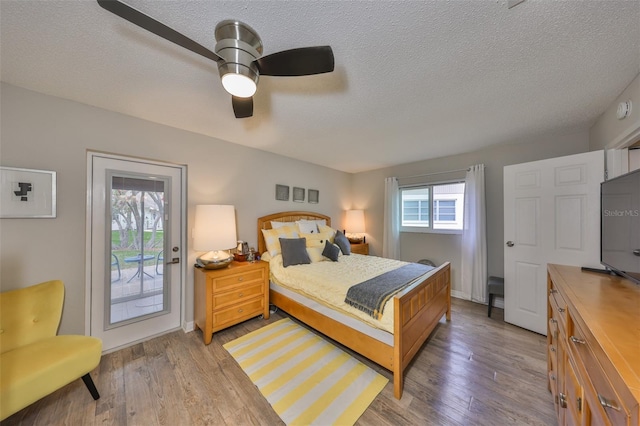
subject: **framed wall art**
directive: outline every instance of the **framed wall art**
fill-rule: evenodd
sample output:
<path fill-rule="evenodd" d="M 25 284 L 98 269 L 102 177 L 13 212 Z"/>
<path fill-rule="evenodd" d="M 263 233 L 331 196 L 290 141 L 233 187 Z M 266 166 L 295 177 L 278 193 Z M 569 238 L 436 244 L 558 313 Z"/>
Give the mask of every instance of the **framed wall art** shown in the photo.
<path fill-rule="evenodd" d="M 276 192 L 275 196 L 276 200 L 284 201 L 288 201 L 289 199 L 289 186 L 284 185 L 276 184 Z"/>
<path fill-rule="evenodd" d="M 56 218 L 56 204 L 57 176 L 55 171 L 50 171 L 5 167 L 0 167 L 0 218 Z"/>
<path fill-rule="evenodd" d="M 319 190 L 311 189 L 309 189 L 308 192 L 308 202 L 310 203 L 317 204 L 319 201 Z"/>
<path fill-rule="evenodd" d="M 304 202 L 305 196 L 305 189 L 303 188 L 297 187 L 293 187 L 293 201 L 296 202 Z"/>

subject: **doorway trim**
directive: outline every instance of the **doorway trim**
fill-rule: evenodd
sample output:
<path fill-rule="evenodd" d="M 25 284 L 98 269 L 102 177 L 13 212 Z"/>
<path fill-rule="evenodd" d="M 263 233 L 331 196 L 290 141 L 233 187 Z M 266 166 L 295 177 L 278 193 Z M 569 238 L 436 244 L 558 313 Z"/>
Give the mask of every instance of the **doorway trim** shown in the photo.
<path fill-rule="evenodd" d="M 85 335 L 91 335 L 91 310 L 92 288 L 91 282 L 92 270 L 91 256 L 92 252 L 92 203 L 93 197 L 92 186 L 93 158 L 98 157 L 126 161 L 138 160 L 150 164 L 161 166 L 168 166 L 180 168 L 182 173 L 180 206 L 181 205 L 180 241 L 181 247 L 187 247 L 187 179 L 187 165 L 135 156 L 128 156 L 100 151 L 87 150 L 86 157 L 86 195 L 85 220 L 86 224 L 85 231 Z M 186 262 L 180 262 L 180 273 L 181 284 L 180 289 L 180 326 L 186 333 L 187 329 L 186 312 L 186 283 L 187 279 Z M 188 256 L 185 250 L 183 255 L 185 260 Z M 137 341 L 130 344 L 139 343 Z M 156 336 L 147 336 L 151 338 Z"/>

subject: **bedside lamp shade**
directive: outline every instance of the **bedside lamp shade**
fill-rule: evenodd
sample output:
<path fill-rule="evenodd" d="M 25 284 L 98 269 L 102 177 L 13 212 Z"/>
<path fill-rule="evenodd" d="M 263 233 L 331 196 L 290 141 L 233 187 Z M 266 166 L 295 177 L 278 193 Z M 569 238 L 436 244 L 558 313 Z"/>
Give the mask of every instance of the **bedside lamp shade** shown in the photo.
<path fill-rule="evenodd" d="M 345 231 L 352 235 L 348 237 L 350 241 L 356 243 L 361 243 L 364 237 L 353 234 L 361 234 L 365 232 L 364 210 L 346 210 L 346 218 Z"/>
<path fill-rule="evenodd" d="M 205 255 L 200 256 L 197 260 L 199 264 L 207 269 L 213 269 L 222 268 L 228 266 L 233 258 L 226 250 L 235 247 L 237 239 L 236 236 L 236 227 L 234 206 L 230 205 L 197 205 L 195 212 L 195 223 L 193 235 L 194 239 L 194 250 L 199 251 L 208 251 Z"/>

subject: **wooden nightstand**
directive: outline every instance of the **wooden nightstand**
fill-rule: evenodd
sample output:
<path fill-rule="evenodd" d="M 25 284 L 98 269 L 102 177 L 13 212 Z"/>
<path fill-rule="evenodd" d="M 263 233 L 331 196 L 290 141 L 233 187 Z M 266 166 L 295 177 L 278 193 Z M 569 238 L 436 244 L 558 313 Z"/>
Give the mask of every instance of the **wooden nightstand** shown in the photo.
<path fill-rule="evenodd" d="M 211 341 L 213 333 L 251 318 L 262 314 L 265 319 L 269 319 L 269 264 L 263 261 L 251 262 L 234 262 L 226 268 L 215 270 L 207 270 L 200 268 L 195 268 L 194 304 L 195 318 L 195 326 L 202 330 L 204 343 L 208 345 Z"/>
<path fill-rule="evenodd" d="M 357 254 L 368 255 L 369 253 L 369 243 L 361 243 L 359 244 L 351 244 L 351 252 Z"/>

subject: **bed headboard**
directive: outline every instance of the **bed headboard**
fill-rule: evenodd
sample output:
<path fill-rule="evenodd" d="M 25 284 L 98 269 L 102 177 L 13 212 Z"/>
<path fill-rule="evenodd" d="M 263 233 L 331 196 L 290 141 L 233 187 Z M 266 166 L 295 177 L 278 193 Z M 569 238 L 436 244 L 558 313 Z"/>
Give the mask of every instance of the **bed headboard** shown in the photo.
<path fill-rule="evenodd" d="M 263 229 L 271 229 L 271 221 L 286 222 L 294 222 L 298 220 L 315 220 L 322 219 L 326 220 L 327 226 L 331 226 L 331 217 L 319 213 L 300 211 L 288 211 L 286 212 L 281 212 L 272 214 L 258 218 L 257 222 L 258 226 L 258 253 L 263 254 L 266 250 L 266 246 L 262 232 Z"/>

